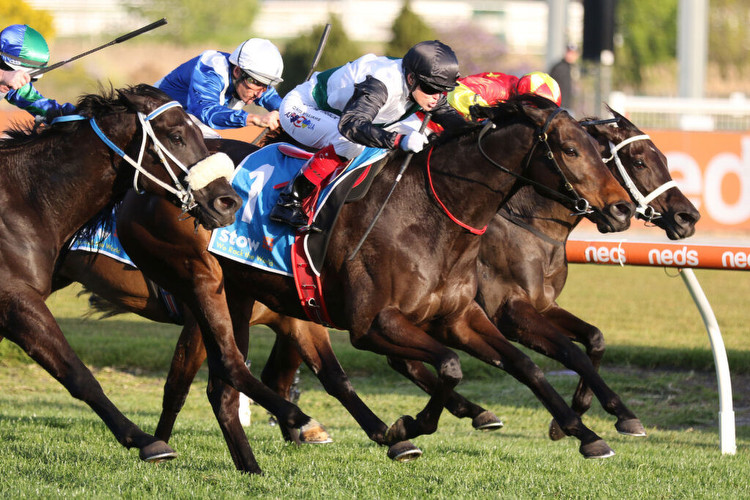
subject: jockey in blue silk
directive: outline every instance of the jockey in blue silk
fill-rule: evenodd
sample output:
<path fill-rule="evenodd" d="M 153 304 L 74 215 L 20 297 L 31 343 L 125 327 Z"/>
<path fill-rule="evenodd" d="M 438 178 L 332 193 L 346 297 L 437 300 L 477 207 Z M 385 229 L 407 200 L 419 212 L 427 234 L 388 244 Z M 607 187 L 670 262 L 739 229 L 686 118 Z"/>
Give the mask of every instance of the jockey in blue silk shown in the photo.
<path fill-rule="evenodd" d="M 426 135 L 415 130 L 401 134 L 392 127 L 417 111 L 430 111 L 435 122 L 449 129 L 466 126 L 467 122 L 446 102 L 446 93 L 454 88 L 459 75 L 457 58 L 449 46 L 436 40 L 421 42 L 412 47 L 401 60 L 368 54 L 342 66 L 314 74 L 310 80 L 299 85 L 285 96 L 280 107 L 282 128 L 298 142 L 320 150 L 284 189 L 270 214 L 270 219 L 299 228 L 306 227 L 308 222 L 302 203 L 328 176 L 349 159 L 356 157 L 366 146 L 420 152 L 427 141 Z"/>
<path fill-rule="evenodd" d="M 34 87 L 33 82 L 42 76 L 32 78 L 28 73 L 34 69 L 45 67 L 49 60 L 50 55 L 47 43 L 40 33 L 27 25 L 16 24 L 8 26 L 0 32 L 0 69 L 2 73 L 0 77 L 0 95 L 13 105 L 28 112 L 33 115 L 49 119 L 57 116 L 75 113 L 75 106 L 69 103 L 61 104 L 54 100 L 43 97 Z"/>
<path fill-rule="evenodd" d="M 279 126 L 278 110 L 282 99 L 273 86 L 282 82 L 283 60 L 276 46 L 268 40 L 251 38 L 239 45 L 231 54 L 214 50 L 209 50 L 182 64 L 154 84 L 176 100 L 201 123 L 212 129 L 238 128 L 253 125 L 275 129 Z M 271 112 L 262 116 L 246 112 L 242 108 L 251 101 Z"/>

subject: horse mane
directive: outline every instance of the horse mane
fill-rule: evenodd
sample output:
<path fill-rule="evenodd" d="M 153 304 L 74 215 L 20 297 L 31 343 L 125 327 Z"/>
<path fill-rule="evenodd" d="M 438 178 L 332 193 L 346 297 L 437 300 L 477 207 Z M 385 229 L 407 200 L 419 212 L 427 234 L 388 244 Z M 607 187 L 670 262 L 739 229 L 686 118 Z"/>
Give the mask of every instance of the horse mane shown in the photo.
<path fill-rule="evenodd" d="M 150 85 L 142 84 L 127 87 L 123 89 L 114 89 L 111 83 L 107 89 L 100 83 L 98 93 L 85 94 L 80 96 L 76 104 L 76 114 L 89 118 L 96 118 L 106 115 L 127 112 L 131 106 L 123 94 L 130 94 L 148 97 L 165 102 L 170 100 L 169 96 L 162 91 Z M 45 138 L 55 137 L 68 134 L 77 129 L 86 120 L 55 123 L 41 128 L 35 124 L 29 125 L 22 123 L 15 122 L 5 132 L 8 138 L 0 141 L 0 150 L 21 146 Z M 48 115 L 48 119 L 54 118 Z"/>
<path fill-rule="evenodd" d="M 472 121 L 467 123 L 467 126 L 456 130 L 446 130 L 432 143 L 437 144 L 443 144 L 457 138 L 468 137 L 475 138 L 484 126 L 483 120 L 487 119 L 499 126 L 507 126 L 521 121 L 529 122 L 524 112 L 524 107 L 529 106 L 541 109 L 553 109 L 557 107 L 555 103 L 545 98 L 532 94 L 524 94 L 522 95 L 515 95 L 504 101 L 498 102 L 489 106 L 475 105 L 470 107 L 470 114 Z"/>

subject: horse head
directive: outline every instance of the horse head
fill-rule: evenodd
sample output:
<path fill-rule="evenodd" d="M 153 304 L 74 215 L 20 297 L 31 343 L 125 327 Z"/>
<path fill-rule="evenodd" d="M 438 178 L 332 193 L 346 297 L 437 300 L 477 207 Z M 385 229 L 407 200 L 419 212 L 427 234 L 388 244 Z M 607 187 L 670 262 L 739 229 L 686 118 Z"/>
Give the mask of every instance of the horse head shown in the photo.
<path fill-rule="evenodd" d="M 608 125 L 609 120 L 595 120 L 582 122 L 586 128 L 598 143 L 603 157 L 615 176 L 629 192 L 632 200 L 637 204 L 636 216 L 663 229 L 671 240 L 686 238 L 695 233 L 695 223 L 700 219 L 700 213 L 682 192 L 678 189 L 669 172 L 666 158 L 647 135 L 626 118 L 608 107 L 617 126 Z"/>
<path fill-rule="evenodd" d="M 102 116 L 94 113 L 92 123 L 101 139 L 134 168 L 133 187 L 138 191 L 146 191 L 165 197 L 196 217 L 196 221 L 208 229 L 224 226 L 232 222 L 242 202 L 229 183 L 235 165 L 226 155 L 210 154 L 204 142 L 201 131 L 180 105 L 156 88 L 143 84 L 117 91 L 120 103 L 132 119 L 125 121 L 121 115 L 106 114 Z M 119 147 L 115 144 L 125 144 Z"/>
<path fill-rule="evenodd" d="M 591 136 L 564 110 L 546 99 L 537 96 L 523 95 L 492 107 L 473 109 L 474 116 L 489 118 L 495 126 L 502 127 L 508 124 L 520 124 L 519 145 L 532 144 L 524 159 L 525 166 L 520 176 L 523 183 L 531 184 L 540 194 L 557 200 L 570 209 L 577 215 L 584 215 L 595 223 L 600 232 L 613 232 L 627 229 L 635 209 L 628 195 L 606 167 Z M 485 158 L 492 161 L 486 154 Z"/>

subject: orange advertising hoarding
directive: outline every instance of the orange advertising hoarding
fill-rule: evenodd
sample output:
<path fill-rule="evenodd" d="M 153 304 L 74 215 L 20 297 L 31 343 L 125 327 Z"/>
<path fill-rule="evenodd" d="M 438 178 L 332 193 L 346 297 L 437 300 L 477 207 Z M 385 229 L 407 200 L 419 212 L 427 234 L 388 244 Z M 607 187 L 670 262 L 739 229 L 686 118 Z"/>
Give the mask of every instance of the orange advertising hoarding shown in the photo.
<path fill-rule="evenodd" d="M 696 226 L 696 232 L 717 231 L 750 234 L 750 132 L 696 132 L 653 130 L 648 132 L 655 144 L 667 157 L 671 174 L 684 194 L 689 197 L 701 213 L 701 219 Z"/>

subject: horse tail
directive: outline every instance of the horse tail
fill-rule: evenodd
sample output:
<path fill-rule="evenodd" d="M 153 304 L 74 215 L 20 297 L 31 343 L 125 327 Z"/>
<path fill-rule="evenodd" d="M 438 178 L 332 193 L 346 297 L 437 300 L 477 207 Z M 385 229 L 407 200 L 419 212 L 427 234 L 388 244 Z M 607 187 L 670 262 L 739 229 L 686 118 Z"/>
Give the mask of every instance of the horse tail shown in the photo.
<path fill-rule="evenodd" d="M 100 313 L 99 320 L 104 319 L 129 312 L 129 311 L 113 303 L 98 295 L 84 286 L 82 290 L 76 295 L 79 297 L 88 295 L 89 309 L 84 315 L 84 317 L 88 318 Z"/>

